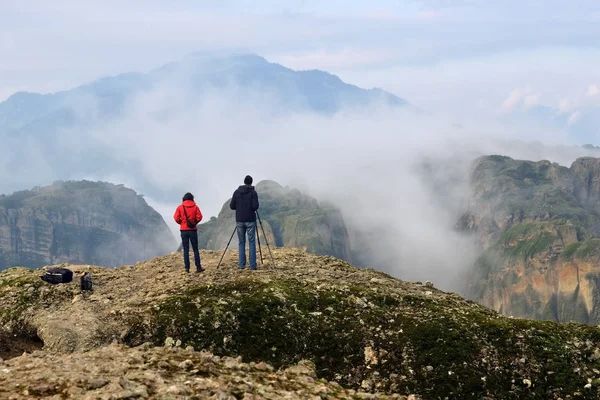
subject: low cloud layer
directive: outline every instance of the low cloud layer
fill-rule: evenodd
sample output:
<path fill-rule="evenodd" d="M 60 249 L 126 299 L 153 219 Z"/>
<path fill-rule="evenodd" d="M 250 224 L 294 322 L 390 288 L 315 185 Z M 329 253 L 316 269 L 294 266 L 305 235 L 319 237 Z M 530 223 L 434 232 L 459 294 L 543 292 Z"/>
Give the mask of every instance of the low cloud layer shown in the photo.
<path fill-rule="evenodd" d="M 173 211 L 186 191 L 193 192 L 206 218 L 216 215 L 246 174 L 252 175 L 256 183 L 267 178 L 296 188 L 319 199 L 332 201 L 341 209 L 363 264 L 380 269 L 407 280 L 432 280 L 446 289 L 458 289 L 461 275 L 471 264 L 477 254 L 470 238 L 461 236 L 453 230 L 469 192 L 468 176 L 472 160 L 482 154 L 505 154 L 516 158 L 537 160 L 546 159 L 568 165 L 577 157 L 587 154 L 589 150 L 561 145 L 567 140 L 562 133 L 536 129 L 531 126 L 505 127 L 483 120 L 475 120 L 468 126 L 457 126 L 443 119 L 415 115 L 403 110 L 393 110 L 379 104 L 365 110 L 350 110 L 328 117 L 307 113 L 285 113 L 277 109 L 277 100 L 264 93 L 232 87 L 205 93 L 202 101 L 190 106 L 184 94 L 170 87 L 164 87 L 141 97 L 127 106 L 126 118 L 90 134 L 93 139 L 109 147 L 113 156 L 124 162 L 136 163 L 140 169 L 135 172 L 124 170 L 117 174 L 88 174 L 83 177 L 123 183 L 143 193 L 159 190 L 161 198 L 146 197 L 150 204 L 157 208 L 176 235 L 177 227 L 172 219 Z"/>
<path fill-rule="evenodd" d="M 470 238 L 459 235 L 453 229 L 469 194 L 468 175 L 473 159 L 483 154 L 502 154 L 521 159 L 547 159 L 565 165 L 590 152 L 582 148 L 565 146 L 569 139 L 564 132 L 551 130 L 534 125 L 501 124 L 476 113 L 463 125 L 443 116 L 415 115 L 404 109 L 391 109 L 378 103 L 367 109 L 350 109 L 329 117 L 308 112 L 288 112 L 270 92 L 233 86 L 203 91 L 200 100 L 171 81 L 125 104 L 122 119 L 106 123 L 101 129 L 59 132 L 55 139 L 38 140 L 19 138 L 8 138 L 0 150 L 0 176 L 4 192 L 47 184 L 56 179 L 88 179 L 122 183 L 146 195 L 148 202 L 160 212 L 176 236 L 178 231 L 171 215 L 186 191 L 193 193 L 207 220 L 216 215 L 246 174 L 252 175 L 256 183 L 267 178 L 296 188 L 319 199 L 332 201 L 342 210 L 360 263 L 408 280 L 431 280 L 444 289 L 458 290 L 461 276 L 470 266 L 477 254 Z M 56 164 L 56 158 L 68 154 L 68 162 L 87 157 L 99 149 L 116 160 L 120 167 L 91 162 L 85 171 Z M 72 107 L 82 116 L 98 115 L 96 101 L 79 101 Z M 535 103 L 533 91 L 523 90 L 514 95 L 516 102 Z M 21 151 L 18 161 L 10 164 L 8 154 Z"/>

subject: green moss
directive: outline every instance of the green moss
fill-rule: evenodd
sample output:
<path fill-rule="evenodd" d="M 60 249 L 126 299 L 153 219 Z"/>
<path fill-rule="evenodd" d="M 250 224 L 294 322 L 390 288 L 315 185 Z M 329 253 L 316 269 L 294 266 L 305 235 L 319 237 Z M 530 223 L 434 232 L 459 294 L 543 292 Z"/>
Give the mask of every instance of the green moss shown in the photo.
<path fill-rule="evenodd" d="M 542 223 L 527 223 L 517 224 L 508 229 L 501 235 L 496 244 L 495 248 L 503 253 L 506 260 L 512 263 L 526 260 L 538 254 L 549 250 L 550 245 L 560 238 L 554 233 L 555 229 L 551 223 L 544 222 Z"/>
<path fill-rule="evenodd" d="M 491 311 L 454 297 L 441 298 L 416 295 L 395 295 L 360 286 L 324 288 L 311 283 L 290 278 L 261 282 L 249 278 L 225 284 L 208 284 L 199 286 L 166 300 L 145 317 L 138 316 L 132 332 L 126 339 L 131 346 L 149 340 L 160 346 L 168 336 L 181 340 L 182 346 L 191 345 L 198 349 L 207 349 L 219 355 L 241 355 L 244 361 L 267 361 L 279 369 L 307 358 L 315 363 L 319 377 L 337 381 L 345 386 L 358 388 L 365 379 L 374 380 L 382 391 L 419 394 L 428 399 L 449 398 L 480 399 L 483 392 L 494 398 L 517 399 L 521 398 L 544 399 L 553 391 L 563 396 L 582 389 L 587 382 L 585 377 L 574 372 L 574 366 L 586 364 L 587 368 L 600 368 L 600 363 L 588 361 L 594 348 L 577 349 L 564 346 L 576 337 L 581 341 L 599 342 L 600 336 L 598 329 L 579 325 L 561 325 L 544 322 L 503 318 Z M 377 360 L 372 365 L 364 358 L 367 346 L 372 349 Z M 519 383 L 515 389 L 512 382 L 522 382 L 523 378 L 531 379 L 535 386 L 528 389 Z M 586 391 L 582 398 L 595 398 L 597 391 Z M 517 361 L 522 358 L 527 360 L 523 365 Z"/>
<path fill-rule="evenodd" d="M 22 267 L 14 267 L 3 271 L 5 277 L 0 276 L 0 288 L 4 287 L 17 286 L 23 286 L 29 284 L 38 287 L 42 285 L 43 281 L 36 275 L 32 273 L 28 273 L 24 275 L 19 275 L 14 277 L 9 274 L 12 270 L 17 269 Z"/>
<path fill-rule="evenodd" d="M 321 370 L 336 370 L 340 367 L 331 363 L 351 363 L 360 359 L 362 351 L 362 337 L 366 328 L 358 329 L 349 322 L 351 308 L 341 311 L 342 317 L 333 325 L 326 322 L 327 307 L 342 305 L 341 292 L 325 291 L 309 294 L 300 289 L 299 283 L 290 281 L 271 284 L 248 282 L 241 284 L 229 284 L 221 287 L 204 286 L 167 300 L 154 315 L 154 323 L 158 328 L 152 335 L 159 344 L 168 336 L 177 337 L 185 343 L 198 348 L 207 348 L 217 354 L 228 355 L 241 354 L 246 360 L 263 359 L 278 367 L 295 363 L 311 355 Z M 226 304 L 222 301 L 225 293 L 235 294 L 229 297 Z"/>
<path fill-rule="evenodd" d="M 574 257 L 581 259 L 597 259 L 600 255 L 600 239 L 591 239 L 583 242 L 581 246 L 576 250 Z"/>
<path fill-rule="evenodd" d="M 3 271 L 0 275 L 0 326 L 7 323 L 10 323 L 15 334 L 19 334 L 30 330 L 29 325 L 23 318 L 26 312 L 33 310 L 41 304 L 42 300 L 50 302 L 71 297 L 71 293 L 67 292 L 49 291 L 43 300 L 40 291 L 41 286 L 48 285 L 42 281 L 39 276 L 30 270 L 25 273 L 14 276 L 12 274 L 14 269 L 21 269 L 20 266 Z M 8 293 L 11 296 L 5 297 Z"/>
<path fill-rule="evenodd" d="M 499 239 L 502 243 L 507 243 L 525 236 L 534 230 L 542 227 L 546 227 L 550 224 L 546 223 L 536 223 L 531 222 L 525 223 L 516 224 L 510 227 L 510 228 L 503 232 Z"/>
<path fill-rule="evenodd" d="M 561 257 L 566 260 L 572 260 L 573 256 L 581 246 L 583 242 L 575 242 L 565 248 L 563 252 L 561 253 Z"/>
<path fill-rule="evenodd" d="M 19 324 L 23 313 L 28 310 L 39 301 L 39 288 L 43 283 L 39 277 L 32 274 L 13 276 L 7 274 L 15 268 L 11 268 L 10 270 L 6 270 L 0 277 L 4 276 L 0 281 L 0 323 L 5 323 L 9 322 Z M 2 298 L 5 291 L 17 291 L 18 295 L 14 301 L 9 303 Z M 15 328 L 17 332 L 23 331 L 17 325 Z M 25 284 L 30 287 L 25 288 Z M 27 289 L 32 288 L 32 290 Z"/>

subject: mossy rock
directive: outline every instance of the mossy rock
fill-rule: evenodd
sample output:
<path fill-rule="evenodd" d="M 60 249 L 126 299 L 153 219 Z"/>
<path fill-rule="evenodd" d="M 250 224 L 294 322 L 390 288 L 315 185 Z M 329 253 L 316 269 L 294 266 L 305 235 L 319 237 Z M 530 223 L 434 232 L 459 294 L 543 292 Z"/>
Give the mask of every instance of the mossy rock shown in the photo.
<path fill-rule="evenodd" d="M 349 387 L 358 388 L 371 381 L 373 390 L 418 394 L 428 399 L 480 399 L 484 392 L 493 398 L 514 399 L 544 399 L 581 392 L 581 398 L 592 399 L 599 395 L 598 389 L 584 390 L 588 376 L 575 371 L 577 367 L 587 371 L 600 367 L 600 361 L 590 361 L 596 345 L 600 340 L 600 331 L 596 328 L 574 324 L 567 325 L 505 318 L 472 303 L 450 297 L 445 298 L 393 293 L 352 285 L 326 287 L 293 278 L 262 281 L 250 279 L 229 283 L 200 285 L 167 299 L 155 307 L 151 313 L 138 319 L 126 339 L 132 346 L 149 340 L 161 346 L 169 336 L 197 349 L 207 349 L 218 355 L 241 355 L 244 361 L 265 361 L 277 367 L 286 367 L 306 358 L 314 362 L 319 376 Z M 567 345 L 575 342 L 589 343 L 583 347 Z M 533 381 L 531 388 L 522 383 L 525 378 Z"/>

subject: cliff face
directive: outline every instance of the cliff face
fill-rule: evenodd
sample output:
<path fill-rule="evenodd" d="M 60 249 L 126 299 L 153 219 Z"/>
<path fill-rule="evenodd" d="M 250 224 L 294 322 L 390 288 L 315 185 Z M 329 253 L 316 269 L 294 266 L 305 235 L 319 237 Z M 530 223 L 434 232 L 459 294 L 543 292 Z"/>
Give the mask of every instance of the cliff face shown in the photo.
<path fill-rule="evenodd" d="M 519 161 L 505 157 L 491 156 L 479 159 L 474 168 L 472 178 L 473 193 L 468 209 L 459 224 L 461 229 L 475 232 L 483 251 L 469 278 L 467 295 L 474 300 L 505 314 L 522 317 L 563 321 L 576 321 L 591 324 L 600 324 L 600 290 L 598 277 L 600 272 L 600 216 L 600 159 L 580 158 L 568 168 L 544 161 L 539 162 Z"/>
<path fill-rule="evenodd" d="M 350 238 L 340 211 L 331 205 L 320 203 L 315 199 L 303 194 L 299 190 L 285 188 L 272 181 L 261 181 L 256 186 L 260 204 L 259 213 L 269 245 L 283 247 L 304 248 L 311 253 L 321 255 L 331 255 L 349 261 L 351 260 Z M 235 212 L 229 208 L 229 199 L 224 204 L 217 218 L 199 226 L 199 243 L 201 247 L 209 249 L 224 249 L 235 228 Z M 237 235 L 234 236 L 229 248 L 237 249 Z M 260 224 L 259 226 L 261 245 L 266 248 Z M 265 248 L 263 255 L 267 256 Z"/>
<path fill-rule="evenodd" d="M 148 205 L 144 199 L 132 190 L 122 186 L 100 182 L 57 182 L 50 186 L 15 193 L 8 196 L 0 196 L 0 269 L 19 265 L 33 268 L 65 262 L 73 262 L 107 266 L 117 266 L 151 258 L 173 250 L 177 246 L 174 238 L 160 215 Z"/>

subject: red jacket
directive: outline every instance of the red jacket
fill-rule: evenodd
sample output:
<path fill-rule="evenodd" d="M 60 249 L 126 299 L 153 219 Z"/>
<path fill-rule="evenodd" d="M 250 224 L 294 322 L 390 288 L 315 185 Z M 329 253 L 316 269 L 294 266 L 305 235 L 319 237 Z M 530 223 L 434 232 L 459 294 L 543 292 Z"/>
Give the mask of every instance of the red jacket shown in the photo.
<path fill-rule="evenodd" d="M 185 200 L 182 204 L 178 206 L 175 212 L 174 217 L 175 222 L 180 225 L 180 230 L 197 230 L 197 227 L 192 228 L 188 227 L 184 213 L 183 208 L 184 206 L 187 216 L 191 223 L 196 224 L 202 220 L 203 216 L 199 208 L 194 201 L 190 200 Z"/>

